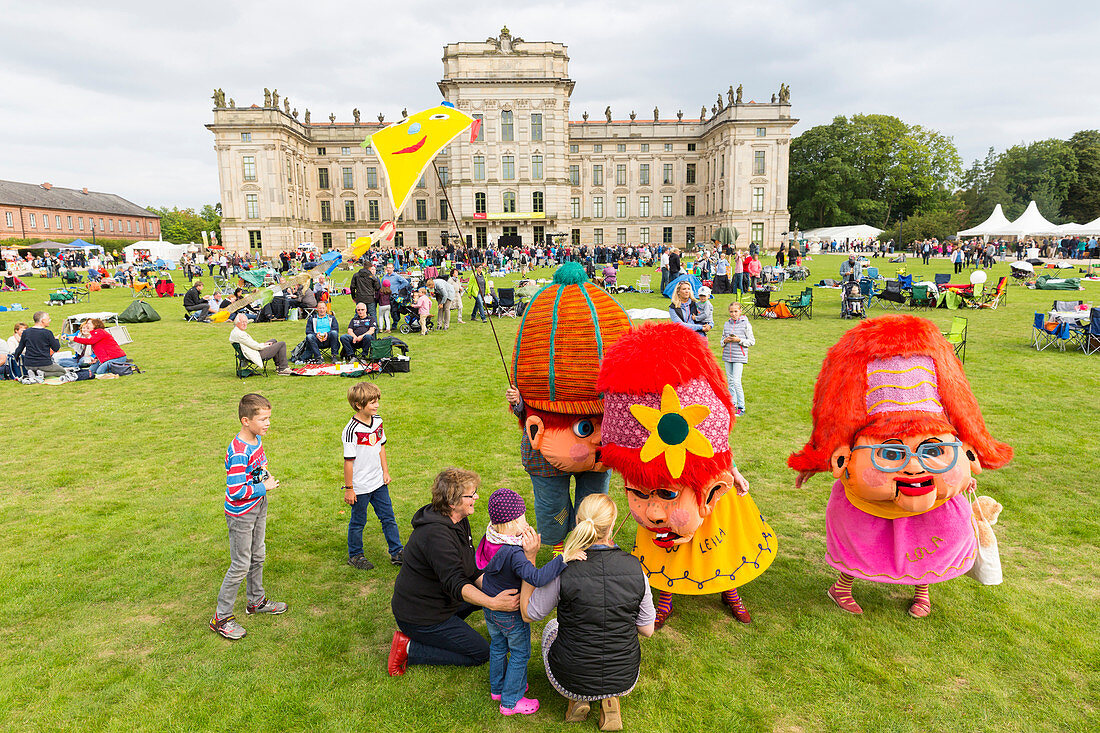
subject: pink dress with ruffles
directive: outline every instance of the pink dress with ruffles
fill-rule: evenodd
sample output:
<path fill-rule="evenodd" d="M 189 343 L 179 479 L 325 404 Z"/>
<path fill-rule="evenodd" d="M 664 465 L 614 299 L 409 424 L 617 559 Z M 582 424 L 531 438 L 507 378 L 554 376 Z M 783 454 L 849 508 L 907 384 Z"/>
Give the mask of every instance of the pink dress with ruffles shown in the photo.
<path fill-rule="evenodd" d="M 936 509 L 916 516 L 893 519 L 885 519 L 868 514 L 857 508 L 847 499 L 841 480 L 836 480 L 826 510 L 826 562 L 836 569 L 858 578 L 875 582 L 911 585 L 942 582 L 965 574 L 973 565 L 977 550 L 977 542 L 970 505 L 962 495 L 957 495 Z"/>

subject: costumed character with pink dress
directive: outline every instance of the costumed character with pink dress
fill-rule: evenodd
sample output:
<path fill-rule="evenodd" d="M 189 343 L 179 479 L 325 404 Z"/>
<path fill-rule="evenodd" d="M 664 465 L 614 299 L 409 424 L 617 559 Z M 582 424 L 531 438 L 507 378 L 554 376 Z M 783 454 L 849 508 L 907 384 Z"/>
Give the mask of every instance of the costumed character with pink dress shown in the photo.
<path fill-rule="evenodd" d="M 971 505 L 962 494 L 976 487 L 975 473 L 1004 465 L 1012 458 L 1012 447 L 991 438 L 962 367 L 951 346 L 932 322 L 918 317 L 901 315 L 877 317 L 848 330 L 827 353 L 814 393 L 812 437 L 802 450 L 788 458 L 789 466 L 799 472 L 796 486 L 800 488 L 812 474 L 829 470 L 835 479 L 826 510 L 826 561 L 841 574 L 827 594 L 841 609 L 857 615 L 863 612 L 850 591 L 854 579 L 916 587 L 909 615 L 922 619 L 930 614 L 929 584 L 946 581 L 967 573 L 975 563 L 978 547 Z"/>
<path fill-rule="evenodd" d="M 562 264 L 551 283 L 535 293 L 523 313 L 515 343 L 510 386 L 506 395 L 522 431 L 521 460 L 532 481 L 537 528 L 544 545 L 551 545 L 560 554 L 566 534 L 575 526 L 575 507 L 589 494 L 608 493 L 609 474 L 600 459 L 602 400 L 595 386 L 601 359 L 614 342 L 630 329 L 630 321 L 624 309 L 606 292 L 589 281 L 579 263 Z M 576 479 L 575 500 L 570 500 L 570 478 Z"/>
<path fill-rule="evenodd" d="M 718 593 L 737 619 L 746 624 L 752 620 L 736 589 L 763 573 L 771 565 L 777 550 L 776 538 L 748 493 L 748 484 L 733 462 L 729 436 L 735 419 L 726 378 L 707 345 L 693 332 L 675 323 L 644 324 L 621 338 L 605 355 L 597 387 L 604 394 L 603 461 L 623 476 L 629 509 L 639 525 L 633 554 L 640 560 L 650 586 L 658 592 L 656 626 L 661 627 L 672 613 L 672 594 L 697 595 Z"/>

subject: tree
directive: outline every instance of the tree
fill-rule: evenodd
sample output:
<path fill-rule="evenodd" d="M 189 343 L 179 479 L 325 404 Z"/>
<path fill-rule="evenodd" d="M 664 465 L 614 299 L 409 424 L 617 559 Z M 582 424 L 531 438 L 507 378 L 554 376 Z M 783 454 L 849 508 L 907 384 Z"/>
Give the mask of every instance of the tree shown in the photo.
<path fill-rule="evenodd" d="M 197 214 L 192 208 L 183 209 L 151 206 L 146 208 L 161 216 L 161 237 L 166 241 L 177 243 L 202 242 L 202 231 L 217 231 L 220 240 L 221 204 L 205 205 L 202 209 L 201 214 Z"/>
<path fill-rule="evenodd" d="M 1088 223 L 1100 216 L 1100 130 L 1086 130 L 1075 133 L 1068 142 L 1077 159 L 1077 180 L 1069 185 L 1067 196 L 1062 205 L 1060 213 L 1065 219 L 1079 223 Z"/>
<path fill-rule="evenodd" d="M 1034 200 L 1041 213 L 1056 224 L 1062 221 L 1062 209 L 1068 199 L 1071 189 L 1078 181 L 1078 159 L 1071 145 L 1063 140 L 1049 139 L 1013 146 L 998 156 L 991 147 L 984 161 L 975 161 L 963 176 L 960 197 L 967 211 L 964 224 L 969 227 L 984 220 L 998 203 L 1002 204 L 1006 218 L 1014 219 L 1021 215 L 1030 201 Z"/>
<path fill-rule="evenodd" d="M 850 120 L 838 115 L 830 125 L 814 127 L 792 140 L 790 159 L 790 195 L 792 216 L 804 226 L 824 226 L 868 222 L 882 226 L 911 213 L 936 210 L 951 199 L 951 184 L 961 171 L 960 159 L 951 139 L 935 131 L 907 124 L 895 117 L 884 115 L 855 115 Z"/>

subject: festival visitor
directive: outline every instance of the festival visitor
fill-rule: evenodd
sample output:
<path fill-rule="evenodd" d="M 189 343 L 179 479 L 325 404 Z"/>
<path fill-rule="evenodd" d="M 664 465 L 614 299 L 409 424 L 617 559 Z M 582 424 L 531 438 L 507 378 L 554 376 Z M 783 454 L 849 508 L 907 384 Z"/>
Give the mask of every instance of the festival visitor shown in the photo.
<path fill-rule="evenodd" d="M 83 323 L 81 329 L 81 335 L 72 338 L 73 342 L 90 346 L 95 356 L 95 363 L 88 369 L 94 377 L 98 377 L 110 374 L 110 364 L 124 362 L 127 356 L 115 339 L 106 329 L 104 322 L 98 318 L 90 318 Z"/>
<path fill-rule="evenodd" d="M 479 264 L 476 268 L 474 274 L 475 287 L 473 289 L 474 301 L 474 305 L 471 316 L 472 320 L 478 319 L 480 312 L 480 318 L 484 324 L 487 320 L 487 313 L 483 297 L 488 295 L 488 290 L 486 286 L 485 273 L 485 266 Z"/>
<path fill-rule="evenodd" d="M 456 311 L 455 315 L 459 324 L 465 323 L 462 318 L 463 314 L 463 308 L 461 296 L 463 290 L 461 281 L 459 278 L 456 270 L 452 269 L 448 279 L 449 289 L 449 304 L 450 308 Z"/>
<path fill-rule="evenodd" d="M 730 304 L 728 310 L 729 318 L 724 325 L 722 338 L 723 350 L 722 360 L 726 370 L 730 396 L 736 408 L 736 416 L 745 415 L 745 398 L 741 380 L 744 367 L 747 363 L 747 349 L 755 344 L 755 340 L 749 319 L 743 315 L 741 303 L 735 301 Z"/>
<path fill-rule="evenodd" d="M 481 591 L 482 575 L 477 566 L 469 519 L 474 512 L 480 478 L 475 472 L 447 467 L 433 481 L 431 503 L 420 508 L 412 518 L 413 529 L 403 554 L 403 561 L 394 586 L 391 608 L 399 630 L 394 633 L 387 665 L 390 676 L 404 675 L 407 665 L 449 665 L 472 666 L 484 664 L 489 658 L 489 643 L 464 620 L 481 607 L 497 611 L 516 611 L 519 601 L 518 591 L 509 588 L 491 596 Z"/>
<path fill-rule="evenodd" d="M 328 314 L 328 303 L 320 302 L 317 306 L 315 315 L 308 318 L 306 324 L 306 340 L 308 352 L 313 360 L 319 361 L 321 357 L 321 349 L 326 348 L 330 349 L 334 360 L 337 356 L 337 350 L 336 345 L 339 339 L 338 330 L 338 323 L 336 317 Z"/>
<path fill-rule="evenodd" d="M 189 290 L 185 293 L 183 303 L 185 310 L 189 313 L 197 311 L 199 320 L 207 320 L 211 310 L 208 302 L 202 297 L 203 281 L 200 280 L 195 282 Z"/>
<path fill-rule="evenodd" d="M 391 287 L 390 280 L 383 280 L 381 289 L 379 290 L 377 307 L 378 317 L 378 333 L 394 331 L 394 323 L 391 317 L 393 292 Z"/>
<path fill-rule="evenodd" d="M 267 494 L 279 486 L 279 481 L 269 474 L 262 439 L 270 427 L 271 403 L 260 394 L 250 393 L 241 398 L 238 408 L 241 429 L 227 448 L 225 462 L 227 476 L 224 509 L 229 534 L 230 563 L 218 595 L 216 612 L 209 623 L 210 628 L 229 640 L 238 640 L 247 634 L 236 620 L 233 612 L 241 582 L 246 581 L 247 615 L 262 613 L 277 615 L 287 611 L 287 603 L 269 600 L 263 590 L 263 566 L 266 555 L 265 533 L 268 503 Z"/>
<path fill-rule="evenodd" d="M 446 279 L 442 277 L 433 280 L 434 291 L 436 300 L 438 305 L 436 322 L 435 329 L 441 331 L 449 329 L 450 315 L 450 288 Z"/>
<path fill-rule="evenodd" d="M 576 509 L 577 524 L 565 541 L 564 558 L 568 564 L 562 574 L 539 589 L 523 582 L 520 605 L 523 618 L 527 623 L 545 618 L 556 608 L 558 617 L 546 623 L 542 637 L 542 654 L 547 677 L 557 691 L 569 700 L 565 722 L 585 721 L 592 701 L 601 701 L 600 730 L 620 730 L 622 725 L 618 698 L 631 692 L 639 679 L 641 655 L 637 635 L 652 636 L 656 614 L 649 585 L 638 559 L 616 547 L 612 535 L 617 512 L 614 501 L 604 494 L 587 496 Z M 579 561 L 583 551 L 587 559 Z"/>
<path fill-rule="evenodd" d="M 9 354 L 13 353 L 17 347 L 21 338 L 23 331 L 29 328 L 25 322 L 17 322 L 13 328 L 13 335 L 7 338 L 7 349 Z"/>
<path fill-rule="evenodd" d="M 696 308 L 690 283 L 685 280 L 679 283 L 673 292 L 668 310 L 672 321 L 680 324 L 698 333 L 705 338 L 706 334 L 711 329 L 707 325 L 696 323 L 694 319 Z"/>
<path fill-rule="evenodd" d="M 566 566 L 562 556 L 556 556 L 540 569 L 534 565 L 541 540 L 525 519 L 525 500 L 517 493 L 504 487 L 493 492 L 486 504 L 490 522 L 477 551 L 478 566 L 484 568 L 481 591 L 490 596 L 506 589 L 519 590 L 523 581 L 539 588 L 559 576 Z M 489 662 L 490 698 L 500 702 L 500 711 L 504 716 L 535 713 L 539 707 L 538 700 L 525 697 L 527 686 L 527 667 L 531 652 L 530 627 L 518 611 L 496 611 L 485 609 L 485 619 L 490 638 Z"/>
<path fill-rule="evenodd" d="M 762 271 L 762 265 L 757 256 L 753 254 L 748 257 L 748 261 L 744 267 L 745 273 L 749 279 L 750 283 L 749 289 L 755 292 L 759 284 L 760 278 Z"/>
<path fill-rule="evenodd" d="M 247 331 L 250 322 L 246 313 L 238 312 L 234 319 L 234 327 L 231 331 L 229 337 L 230 342 L 239 344 L 243 355 L 250 361 L 262 369 L 264 361 L 272 358 L 276 367 L 276 373 L 280 375 L 291 375 L 287 359 L 287 348 L 285 342 L 272 339 L 263 343 L 257 342 Z"/>
<path fill-rule="evenodd" d="M 711 302 L 711 289 L 705 286 L 699 288 L 695 308 L 695 312 L 693 318 L 695 323 L 701 325 L 706 325 L 712 330 L 714 326 L 713 306 Z"/>
<path fill-rule="evenodd" d="M 354 275 L 349 283 L 353 302 L 366 304 L 372 318 L 377 322 L 377 293 L 381 288 L 381 282 L 376 273 L 376 267 L 374 263 L 370 262 Z"/>
<path fill-rule="evenodd" d="M 424 336 L 427 332 L 428 320 L 431 310 L 431 301 L 428 295 L 426 287 L 421 286 L 418 291 L 417 298 L 415 302 L 415 306 L 417 310 L 421 333 Z"/>
<path fill-rule="evenodd" d="M 361 350 L 365 356 L 369 355 L 370 345 L 377 330 L 376 324 L 370 317 L 367 310 L 367 306 L 363 303 L 357 303 L 355 311 L 355 315 L 350 319 L 347 333 L 340 336 L 340 340 L 342 347 L 343 357 L 348 360 L 353 359 L 356 351 Z"/>
<path fill-rule="evenodd" d="M 62 376 L 67 370 L 53 361 L 53 353 L 59 351 L 61 346 L 59 341 L 49 328 L 51 317 L 46 311 L 39 311 L 34 314 L 34 326 L 23 330 L 18 344 L 11 354 L 12 360 L 17 360 L 23 354 L 23 369 L 29 373 L 35 372 L 43 377 Z"/>
<path fill-rule="evenodd" d="M 371 505 L 381 524 L 392 564 L 401 566 L 403 549 L 388 489 L 390 478 L 385 447 L 386 439 L 382 418 L 378 415 L 381 393 L 377 385 L 369 382 L 362 382 L 352 385 L 347 394 L 348 401 L 355 413 L 343 430 L 343 456 L 344 500 L 351 508 L 347 537 L 348 545 L 348 564 L 357 569 L 370 570 L 375 566 L 364 557 L 363 531 L 367 518 L 367 506 Z"/>

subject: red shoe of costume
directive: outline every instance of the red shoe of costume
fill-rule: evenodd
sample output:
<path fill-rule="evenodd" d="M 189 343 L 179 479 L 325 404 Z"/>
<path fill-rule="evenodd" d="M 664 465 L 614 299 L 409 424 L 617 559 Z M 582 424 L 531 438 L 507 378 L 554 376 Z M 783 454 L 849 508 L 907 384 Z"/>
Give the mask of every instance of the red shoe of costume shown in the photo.
<path fill-rule="evenodd" d="M 751 622 L 751 617 L 742 600 L 739 597 L 736 601 L 732 601 L 724 599 L 724 601 L 736 619 L 743 624 L 747 624 Z"/>
<path fill-rule="evenodd" d="M 408 657 L 408 650 L 411 639 L 400 631 L 395 631 L 391 645 L 387 667 L 389 676 L 399 676 L 404 674 L 407 669 Z"/>

